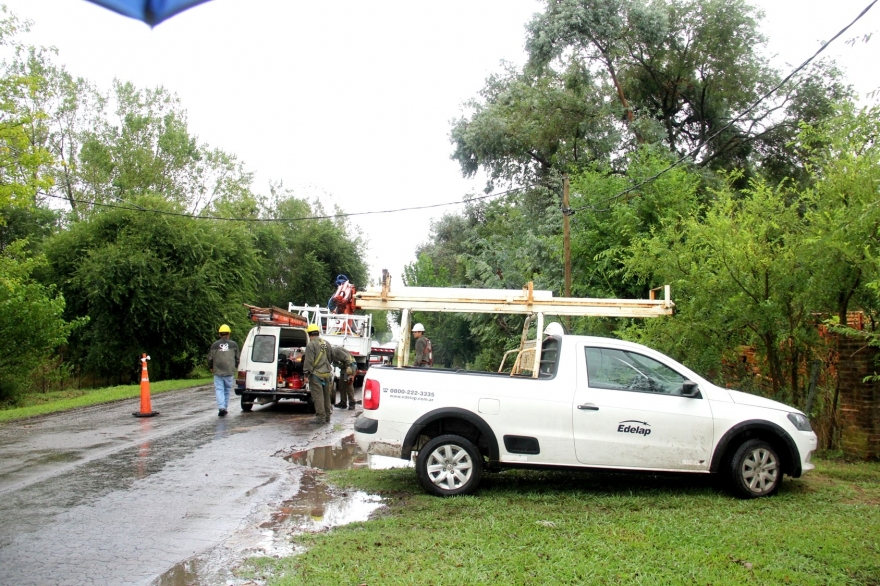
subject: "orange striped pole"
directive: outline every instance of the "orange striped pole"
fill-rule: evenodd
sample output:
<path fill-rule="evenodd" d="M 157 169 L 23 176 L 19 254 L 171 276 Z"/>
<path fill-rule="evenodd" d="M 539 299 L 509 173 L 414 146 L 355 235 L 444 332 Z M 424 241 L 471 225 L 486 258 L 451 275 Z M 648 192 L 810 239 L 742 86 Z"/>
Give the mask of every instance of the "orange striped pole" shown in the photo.
<path fill-rule="evenodd" d="M 142 368 L 140 387 L 140 411 L 132 414 L 137 417 L 150 417 L 160 414 L 151 410 L 150 389 L 147 362 L 151 358 L 145 353 L 141 356 Z"/>

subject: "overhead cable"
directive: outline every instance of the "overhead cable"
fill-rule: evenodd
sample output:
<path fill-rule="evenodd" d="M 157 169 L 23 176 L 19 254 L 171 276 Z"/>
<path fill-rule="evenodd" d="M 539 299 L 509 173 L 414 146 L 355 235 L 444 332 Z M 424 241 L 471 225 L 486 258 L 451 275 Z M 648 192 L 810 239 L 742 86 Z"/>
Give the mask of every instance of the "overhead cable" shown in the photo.
<path fill-rule="evenodd" d="M 562 211 L 569 214 L 589 208 L 599 212 L 608 210 L 599 210 L 595 207 L 609 202 L 624 196 L 655 180 L 697 153 L 708 143 L 756 108 L 762 102 L 776 92 L 795 75 L 810 63 L 831 44 L 867 13 L 879 0 L 873 0 L 856 18 L 821 46 L 815 53 L 787 75 L 784 79 L 759 98 L 749 107 L 731 120 L 724 126 L 712 134 L 690 151 L 682 156 L 665 168 L 649 178 L 614 195 L 594 203 Z"/>
<path fill-rule="evenodd" d="M 519 187 L 500 192 L 465 199 L 457 201 L 444 203 L 393 209 L 333 214 L 318 216 L 309 216 L 286 218 L 241 218 L 206 215 L 201 215 L 145 208 L 128 202 L 118 203 L 109 203 L 86 200 L 51 194 L 45 194 L 45 196 L 66 201 L 102 207 L 190 218 L 190 219 L 256 223 L 261 222 L 290 222 L 335 219 L 357 216 L 393 213 L 465 204 L 495 197 L 499 197 L 518 192 L 529 187 Z"/>

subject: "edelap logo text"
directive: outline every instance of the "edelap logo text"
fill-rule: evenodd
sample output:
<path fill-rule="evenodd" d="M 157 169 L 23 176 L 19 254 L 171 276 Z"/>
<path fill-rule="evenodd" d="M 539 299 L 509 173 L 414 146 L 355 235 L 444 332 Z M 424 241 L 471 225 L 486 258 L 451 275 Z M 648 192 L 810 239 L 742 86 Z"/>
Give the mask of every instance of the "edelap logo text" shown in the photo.
<path fill-rule="evenodd" d="M 627 420 L 619 423 L 617 430 L 618 433 L 631 433 L 646 436 L 651 433 L 650 424 L 643 421 Z"/>

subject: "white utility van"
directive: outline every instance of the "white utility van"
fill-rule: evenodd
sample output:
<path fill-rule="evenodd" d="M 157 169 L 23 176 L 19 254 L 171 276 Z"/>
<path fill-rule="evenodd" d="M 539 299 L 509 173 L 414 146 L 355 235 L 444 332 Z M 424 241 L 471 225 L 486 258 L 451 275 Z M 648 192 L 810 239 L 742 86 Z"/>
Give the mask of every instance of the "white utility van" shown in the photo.
<path fill-rule="evenodd" d="M 305 327 L 297 327 L 266 325 L 258 325 L 251 330 L 242 346 L 236 381 L 235 393 L 241 397 L 241 411 L 250 412 L 254 403 L 263 404 L 286 399 L 294 399 L 308 404 L 310 412 L 315 412 L 311 396 L 307 390 L 303 376 L 303 361 L 305 348 L 309 340 Z"/>

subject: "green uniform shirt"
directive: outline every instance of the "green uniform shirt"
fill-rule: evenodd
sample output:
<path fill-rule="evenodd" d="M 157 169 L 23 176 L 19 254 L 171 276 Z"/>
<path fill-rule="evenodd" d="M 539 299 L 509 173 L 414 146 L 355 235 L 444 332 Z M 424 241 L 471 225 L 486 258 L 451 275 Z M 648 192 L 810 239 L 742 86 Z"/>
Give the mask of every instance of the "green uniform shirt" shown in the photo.
<path fill-rule="evenodd" d="M 430 366 L 432 363 L 432 353 L 430 341 L 423 335 L 416 340 L 415 347 L 415 366 Z"/>
<path fill-rule="evenodd" d="M 343 378 L 346 379 L 357 372 L 357 362 L 347 350 L 339 346 L 332 346 L 331 359 L 333 364 L 339 368 Z"/>
<path fill-rule="evenodd" d="M 313 374 L 322 378 L 328 378 L 332 375 L 331 358 L 332 347 L 327 342 L 317 336 L 310 339 L 306 349 L 303 364 L 303 371 L 306 378 Z"/>

